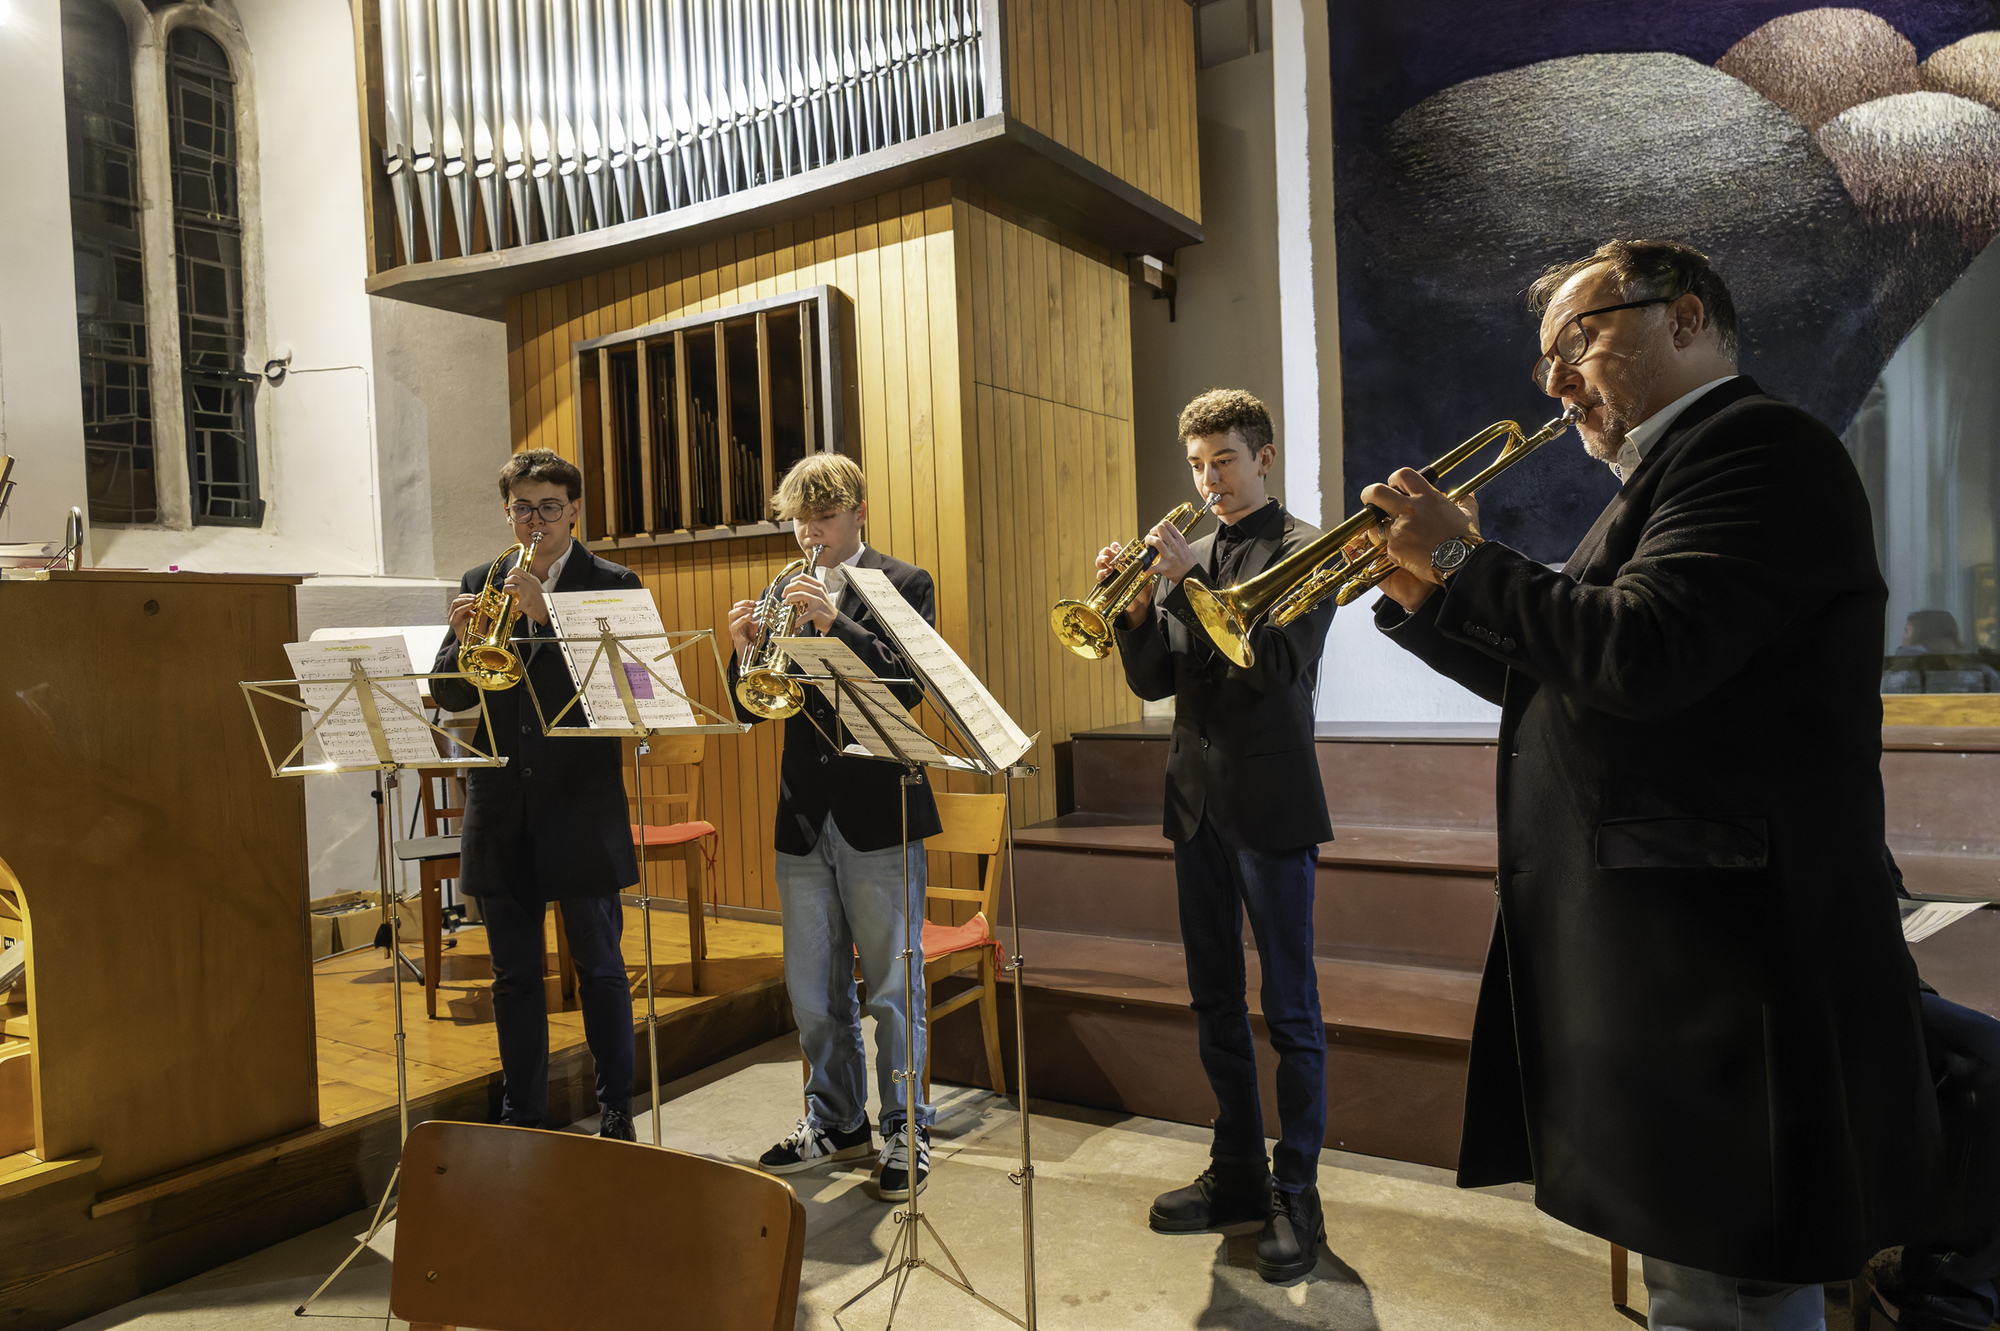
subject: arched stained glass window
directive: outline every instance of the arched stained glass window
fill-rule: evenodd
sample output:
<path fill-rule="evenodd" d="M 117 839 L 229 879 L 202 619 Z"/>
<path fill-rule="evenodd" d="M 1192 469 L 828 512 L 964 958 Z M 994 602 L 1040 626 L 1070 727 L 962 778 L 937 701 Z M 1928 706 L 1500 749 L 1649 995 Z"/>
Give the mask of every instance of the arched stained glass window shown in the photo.
<path fill-rule="evenodd" d="M 91 520 L 110 523 L 145 523 L 159 520 L 135 121 L 128 39 L 122 19 L 100 0 L 63 0 L 61 12 L 66 121 L 88 497 Z"/>
<path fill-rule="evenodd" d="M 167 73 L 183 390 L 194 523 L 198 524 L 260 526 L 265 506 L 259 494 L 254 426 L 254 390 L 259 378 L 244 371 L 245 331 L 241 219 L 238 196 L 235 85 L 227 56 L 217 42 L 192 27 L 175 28 L 169 40 Z"/>

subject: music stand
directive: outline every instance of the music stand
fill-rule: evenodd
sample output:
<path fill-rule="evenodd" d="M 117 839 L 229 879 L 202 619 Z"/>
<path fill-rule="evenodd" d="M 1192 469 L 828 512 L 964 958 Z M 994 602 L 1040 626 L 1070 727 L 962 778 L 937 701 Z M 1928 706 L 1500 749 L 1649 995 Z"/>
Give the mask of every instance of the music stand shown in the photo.
<path fill-rule="evenodd" d="M 545 737 L 630 737 L 639 740 L 633 751 L 634 797 L 638 801 L 639 825 L 644 826 L 642 757 L 650 751 L 649 739 L 655 735 L 740 734 L 751 728 L 701 703 L 653 668 L 654 663 L 672 658 L 705 639 L 719 679 L 727 679 L 712 629 L 666 630 L 645 625 L 640 632 L 620 634 L 613 629 L 611 615 L 596 616 L 597 634 L 535 640 L 562 644 L 577 691 L 551 718 L 543 708 L 530 671 L 523 674 Z M 650 911 L 654 901 L 650 863 L 642 844 L 639 849 L 641 892 L 637 900 L 642 919 L 643 956 L 646 976 L 646 1019 L 652 1106 L 652 1145 L 661 1146 L 656 996 Z M 634 666 L 653 684 L 687 705 L 686 716 L 707 715 L 713 723 L 663 724 L 657 707 L 642 707 L 634 688 Z M 589 704 L 600 669 L 615 688 L 617 711 L 606 717 Z M 570 648 L 592 643 L 595 649 L 580 678 L 574 678 L 577 655 Z M 634 652 L 628 643 L 665 644 L 666 650 L 646 657 L 647 648 Z M 574 709 L 585 715 L 585 725 L 559 724 Z"/>
<path fill-rule="evenodd" d="M 370 674 L 363 659 L 349 660 L 350 672 L 331 700 L 319 707 L 303 698 L 306 689 L 333 689 L 336 679 L 319 678 L 239 682 L 272 777 L 281 778 L 372 772 L 375 776 L 378 882 L 381 905 L 390 929 L 392 1001 L 400 1145 L 409 1132 L 406 1038 L 401 989 L 404 959 L 400 944 L 400 896 L 391 885 L 391 840 L 402 813 L 399 773 L 409 767 L 500 767 L 508 760 L 482 751 L 432 723 L 387 685 L 467 676 L 454 672 Z M 271 742 L 255 700 L 261 696 L 319 716 L 282 758 L 273 758 Z M 373 1220 L 352 1251 L 294 1312 L 301 1317 L 396 1214 L 390 1203 L 400 1178 L 400 1159 L 376 1207 Z M 462 756 L 442 756 L 427 734 L 433 752 L 419 754 L 411 744 L 416 732 L 406 723 L 411 718 L 426 731 L 451 740 Z M 325 763 L 299 763 L 308 741 L 319 738 Z M 386 795 L 392 789 L 398 794 L 395 821 L 391 822 Z M 491 736 L 483 691 L 479 694 L 481 721 Z M 353 697 L 357 718 L 343 716 L 342 703 Z M 394 730 L 384 726 L 383 703 L 393 708 L 389 718 Z M 337 718 L 342 722 L 337 734 L 326 731 Z M 299 689 L 296 699 L 277 690 Z"/>
<path fill-rule="evenodd" d="M 842 754 L 901 763 L 902 842 L 905 891 L 909 877 L 908 794 L 922 767 L 931 766 L 1009 780 L 1031 775 L 1039 769 L 1019 761 L 1039 740 L 1022 733 L 963 662 L 878 569 L 849 568 L 847 585 L 859 594 L 894 641 L 913 679 L 882 680 L 837 637 L 792 637 L 773 640 L 796 664 L 816 667 L 816 672 L 799 675 L 834 696 L 837 718 L 859 742 L 843 748 L 833 736 L 826 737 Z M 905 968 L 906 1068 L 893 1076 L 904 1083 L 904 1135 L 911 1187 L 881 1275 L 835 1310 L 834 1319 L 892 1278 L 891 1325 L 911 1273 L 926 1269 L 1014 1324 L 1035 1331 L 1037 1320 L 1033 1232 L 1033 1179 L 1023 1006 L 1024 974 L 1019 943 L 1020 923 L 1014 888 L 1011 785 L 1006 785 L 1009 900 L 1013 915 L 1014 950 L 1006 968 L 1015 978 L 1017 1077 L 1022 1137 L 1022 1165 L 1009 1179 L 1022 1189 L 1024 1317 L 1015 1316 L 975 1289 L 918 1203 L 915 1109 L 921 1077 L 915 1063 L 915 1023 L 922 1021 L 928 1045 L 928 1013 L 914 1012 L 914 968 L 921 965 L 922 909 L 906 910 Z M 921 729 L 887 686 L 915 682 L 970 756 L 951 754 Z M 928 1232 L 957 1275 L 947 1272 L 922 1255 L 919 1230 Z"/>

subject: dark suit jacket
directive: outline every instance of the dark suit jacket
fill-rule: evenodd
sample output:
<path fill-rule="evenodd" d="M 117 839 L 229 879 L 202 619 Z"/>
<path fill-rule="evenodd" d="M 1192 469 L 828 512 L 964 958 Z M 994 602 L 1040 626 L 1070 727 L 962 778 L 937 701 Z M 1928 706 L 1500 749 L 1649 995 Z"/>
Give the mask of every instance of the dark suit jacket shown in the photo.
<path fill-rule="evenodd" d="M 1558 573 L 1494 542 L 1479 547 L 1445 588 L 1408 617 L 1386 596 L 1375 605 L 1379 626 L 1432 666 L 1502 708 L 1498 769 L 1499 915 L 1477 1009 L 1458 1180 L 1466 1187 L 1533 1178 L 1540 1207 L 1569 1224 L 1660 1259 L 1741 1277 L 1803 1283 L 1851 1277 L 1878 1249 L 1905 1241 L 1933 1161 L 1936 1133 L 1913 971 L 1882 856 L 1879 672 L 1886 590 L 1876 564 L 1867 498 L 1841 441 L 1812 417 L 1739 379 L 1710 391 L 1673 422 Z"/>
<path fill-rule="evenodd" d="M 511 760 L 502 768 L 470 769 L 461 854 L 460 890 L 475 896 L 498 894 L 544 900 L 612 893 L 639 881 L 631 839 L 631 818 L 621 772 L 622 746 L 619 738 L 545 738 L 526 682 L 485 695 L 494 752 Z M 544 712 L 551 720 L 576 691 L 559 644 L 518 644 Z M 626 567 L 596 557 L 579 543 L 573 547 L 554 592 L 641 587 L 639 577 Z M 468 681 L 433 680 L 432 697 L 449 711 L 477 708 L 477 690 Z M 433 669 L 457 671 L 458 640 L 447 632 Z M 514 636 L 553 639 L 554 629 L 522 616 Z M 465 573 L 460 591 L 477 593 L 490 566 L 482 565 Z M 573 712 L 564 724 L 581 722 Z"/>
<path fill-rule="evenodd" d="M 816 845 L 827 814 L 831 812 L 843 838 L 857 851 L 881 850 L 901 843 L 904 825 L 897 805 L 903 768 L 892 762 L 842 755 L 824 736 L 844 737 L 831 707 L 816 684 L 807 684 L 805 708 L 785 720 L 779 804 L 775 824 L 775 849 L 784 854 L 805 855 Z M 881 677 L 907 678 L 907 670 L 891 639 L 857 592 L 847 591 L 831 630 Z M 865 546 L 859 566 L 881 570 L 927 622 L 936 625 L 935 594 L 930 574 Z M 927 774 L 909 796 L 908 833 L 913 843 L 942 831 Z M 921 698 L 921 688 L 906 686 L 894 691 L 912 709 Z M 728 683 L 733 703 L 740 663 L 733 655 L 728 668 Z M 764 719 L 736 703 L 737 718 L 750 724 Z M 808 622 L 800 636 L 813 636 L 817 631 Z"/>
<path fill-rule="evenodd" d="M 1193 838 L 1205 813 L 1221 835 L 1262 853 L 1284 853 L 1333 839 L 1315 751 L 1313 694 L 1319 661 L 1335 607 L 1331 599 L 1282 630 L 1262 623 L 1251 631 L 1255 665 L 1242 669 L 1215 651 L 1189 607 L 1184 587 L 1176 585 L 1138 628 L 1126 628 L 1121 615 L 1116 634 L 1129 687 L 1144 700 L 1175 697 L 1176 707 L 1167 771 L 1164 834 L 1181 842 Z M 1277 534 L 1252 540 L 1244 554 L 1239 577 L 1246 579 L 1320 534 L 1318 529 L 1287 513 Z M 1199 565 L 1188 577 L 1205 578 L 1215 538 L 1212 534 L 1190 543 Z"/>

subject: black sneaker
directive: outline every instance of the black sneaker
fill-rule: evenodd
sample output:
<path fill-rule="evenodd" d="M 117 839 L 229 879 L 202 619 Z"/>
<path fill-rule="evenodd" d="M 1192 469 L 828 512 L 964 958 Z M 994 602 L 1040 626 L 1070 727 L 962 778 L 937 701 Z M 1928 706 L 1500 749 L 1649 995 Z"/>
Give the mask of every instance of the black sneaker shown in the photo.
<path fill-rule="evenodd" d="M 1204 1232 L 1211 1229 L 1266 1220 L 1270 1209 L 1270 1180 L 1264 1160 L 1252 1161 L 1217 1159 L 1191 1185 L 1159 1195 L 1149 1213 L 1149 1225 L 1155 1232 L 1171 1234 Z"/>
<path fill-rule="evenodd" d="M 1319 1246 L 1325 1235 L 1324 1219 L 1317 1189 L 1310 1186 L 1297 1193 L 1288 1193 L 1274 1187 L 1271 1194 L 1271 1210 L 1257 1244 L 1256 1261 L 1258 1272 L 1267 1282 L 1282 1282 L 1305 1275 L 1317 1266 Z"/>
<path fill-rule="evenodd" d="M 905 1130 L 899 1125 L 895 1132 L 887 1136 L 880 1157 L 883 1165 L 879 1185 L 880 1197 L 886 1201 L 900 1201 L 908 1199 L 911 1194 L 911 1181 L 907 1151 L 908 1145 Z M 928 1129 L 919 1125 L 915 1132 L 917 1156 L 915 1175 L 915 1189 L 920 1192 L 926 1184 L 930 1158 L 930 1142 Z"/>
<path fill-rule="evenodd" d="M 758 1166 L 766 1172 L 782 1175 L 801 1171 L 821 1164 L 864 1157 L 869 1153 L 872 1142 L 871 1127 L 866 1119 L 853 1131 L 845 1133 L 827 1129 L 808 1118 L 798 1121 L 792 1133 L 764 1153 L 758 1160 Z"/>
<path fill-rule="evenodd" d="M 606 1107 L 602 1110 L 599 1137 L 628 1142 L 637 1142 L 635 1127 L 629 1110 L 612 1107 Z"/>

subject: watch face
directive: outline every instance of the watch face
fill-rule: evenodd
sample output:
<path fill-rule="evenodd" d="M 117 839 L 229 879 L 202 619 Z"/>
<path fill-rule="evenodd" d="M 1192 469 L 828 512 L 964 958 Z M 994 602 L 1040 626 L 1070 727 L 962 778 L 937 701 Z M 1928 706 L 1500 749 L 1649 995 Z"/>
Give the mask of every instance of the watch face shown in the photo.
<path fill-rule="evenodd" d="M 1455 569 L 1464 562 L 1472 548 L 1461 538 L 1453 537 L 1440 544 L 1434 552 L 1433 566 L 1440 571 L 1449 571 Z"/>

